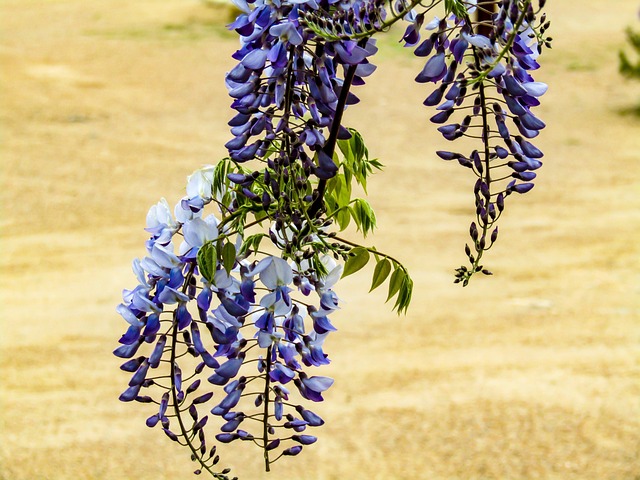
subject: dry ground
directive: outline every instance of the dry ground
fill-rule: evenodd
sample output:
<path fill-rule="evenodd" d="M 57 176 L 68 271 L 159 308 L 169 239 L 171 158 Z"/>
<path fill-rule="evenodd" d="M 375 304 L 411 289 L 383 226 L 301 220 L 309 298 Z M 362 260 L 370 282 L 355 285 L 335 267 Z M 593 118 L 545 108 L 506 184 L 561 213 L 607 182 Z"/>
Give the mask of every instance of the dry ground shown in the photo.
<path fill-rule="evenodd" d="M 549 124 L 540 141 L 547 160 L 535 191 L 512 202 L 501 227 L 501 239 L 487 261 L 496 276 L 477 280 L 464 290 L 452 284 L 452 269 L 461 264 L 472 202 L 471 180 L 460 167 L 439 161 L 433 152 L 444 144 L 427 124 L 428 113 L 420 104 L 427 91 L 411 81 L 420 65 L 390 39 L 383 42 L 379 71 L 362 91 L 363 105 L 348 112 L 348 122 L 362 131 L 371 149 L 388 167 L 370 186 L 371 200 L 377 209 L 380 228 L 373 241 L 378 248 L 394 252 L 411 267 L 416 283 L 414 303 L 407 318 L 396 318 L 384 304 L 382 294 L 367 296 L 362 277 L 346 280 L 339 291 L 346 304 L 335 320 L 340 330 L 328 344 L 336 383 L 321 410 L 327 421 L 319 442 L 302 457 L 277 464 L 271 477 L 299 479 L 595 479 L 637 480 L 640 476 L 640 166 L 640 120 L 620 113 L 640 101 L 639 85 L 623 81 L 616 72 L 617 49 L 624 45 L 623 28 L 636 22 L 637 1 L 549 1 L 555 44 L 537 77 L 552 85 L 539 114 Z M 172 203 L 180 197 L 187 173 L 224 155 L 229 109 L 222 79 L 237 41 L 223 29 L 224 13 L 211 13 L 194 0 L 2 0 L 0 58 L 2 69 L 2 212 L 0 477 L 9 480 L 64 479 L 190 479 L 188 454 L 143 424 L 150 411 L 143 405 L 120 404 L 116 399 L 128 380 L 111 354 L 125 323 L 113 312 L 122 288 L 134 285 L 129 260 L 144 253 L 143 221 L 148 207 L 163 195 Z M 243 479 L 263 479 L 258 451 L 228 453 L 226 460 Z"/>

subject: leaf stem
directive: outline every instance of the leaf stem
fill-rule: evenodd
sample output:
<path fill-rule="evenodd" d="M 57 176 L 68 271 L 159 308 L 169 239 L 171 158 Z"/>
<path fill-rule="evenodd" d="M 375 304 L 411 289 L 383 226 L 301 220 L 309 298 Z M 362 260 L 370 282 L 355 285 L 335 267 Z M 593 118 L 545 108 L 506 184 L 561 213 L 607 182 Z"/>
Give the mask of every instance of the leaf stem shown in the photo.
<path fill-rule="evenodd" d="M 365 249 L 371 253 L 381 256 L 388 259 L 392 261 L 396 264 L 403 270 L 407 273 L 407 270 L 400 261 L 390 255 L 384 253 L 375 249 L 375 248 L 363 246 L 345 239 L 335 236 L 334 235 L 333 239 L 342 243 L 355 247 L 360 247 Z"/>

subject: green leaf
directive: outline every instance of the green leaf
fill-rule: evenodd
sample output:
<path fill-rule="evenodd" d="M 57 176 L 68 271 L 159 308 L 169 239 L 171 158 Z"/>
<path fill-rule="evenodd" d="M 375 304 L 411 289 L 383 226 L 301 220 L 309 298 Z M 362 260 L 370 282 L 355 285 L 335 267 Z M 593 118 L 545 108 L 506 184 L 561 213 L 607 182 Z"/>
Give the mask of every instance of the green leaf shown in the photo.
<path fill-rule="evenodd" d="M 197 260 L 198 268 L 202 276 L 209 282 L 213 282 L 214 275 L 216 270 L 217 260 L 216 248 L 213 242 L 209 241 L 200 248 L 197 255 Z"/>
<path fill-rule="evenodd" d="M 465 6 L 461 0 L 445 0 L 445 7 L 446 15 L 452 13 L 459 17 L 464 17 L 467 13 Z"/>
<path fill-rule="evenodd" d="M 250 248 L 254 253 L 258 250 L 262 239 L 268 235 L 263 233 L 259 233 L 250 236 L 245 239 L 240 249 L 240 255 L 245 255 Z"/>
<path fill-rule="evenodd" d="M 350 222 L 351 216 L 349 208 L 342 208 L 336 212 L 335 218 L 341 231 L 345 230 L 348 226 Z"/>
<path fill-rule="evenodd" d="M 339 149 L 343 155 L 345 159 L 345 161 L 350 163 L 353 159 L 353 153 L 350 146 L 350 139 L 346 139 L 348 140 L 338 140 L 337 142 Z"/>
<path fill-rule="evenodd" d="M 385 281 L 389 274 L 391 270 L 391 263 L 388 259 L 384 258 L 376 264 L 374 271 L 370 292 L 379 286 Z"/>
<path fill-rule="evenodd" d="M 222 256 L 222 262 L 225 269 L 227 273 L 230 273 L 235 263 L 236 256 L 236 252 L 234 244 L 230 242 L 228 242 L 223 245 L 221 254 Z"/>
<path fill-rule="evenodd" d="M 342 175 L 338 175 L 336 179 L 337 179 L 336 192 L 336 197 L 338 201 L 339 206 L 342 207 L 346 206 L 350 203 L 351 199 L 351 184 L 347 183 L 345 177 Z"/>
<path fill-rule="evenodd" d="M 218 194 L 228 191 L 227 190 L 230 182 L 227 177 L 231 164 L 228 157 L 219 161 L 216 165 L 213 174 L 212 193 L 215 197 Z"/>
<path fill-rule="evenodd" d="M 405 271 L 401 267 L 397 266 L 394 271 L 390 278 L 387 302 L 399 291 L 406 276 Z"/>
<path fill-rule="evenodd" d="M 397 309 L 398 314 L 406 313 L 411 300 L 413 288 L 413 282 L 411 278 L 405 272 L 405 276 L 400 287 L 398 297 L 395 304 L 394 309 Z"/>
<path fill-rule="evenodd" d="M 367 152 L 364 141 L 360 133 L 355 130 L 351 130 L 352 138 L 350 139 L 351 143 L 351 148 L 354 153 L 354 157 L 356 161 L 361 161 Z"/>
<path fill-rule="evenodd" d="M 354 247 L 350 252 L 351 256 L 350 257 L 345 264 L 344 271 L 342 277 L 343 278 L 356 272 L 363 268 L 368 262 L 370 258 L 369 252 L 366 248 L 362 247 Z"/>
<path fill-rule="evenodd" d="M 365 238 L 369 232 L 373 231 L 376 225 L 376 219 L 375 214 L 370 204 L 366 200 L 358 198 L 354 200 L 353 205 L 351 208 L 352 215 L 358 227 L 364 234 Z"/>

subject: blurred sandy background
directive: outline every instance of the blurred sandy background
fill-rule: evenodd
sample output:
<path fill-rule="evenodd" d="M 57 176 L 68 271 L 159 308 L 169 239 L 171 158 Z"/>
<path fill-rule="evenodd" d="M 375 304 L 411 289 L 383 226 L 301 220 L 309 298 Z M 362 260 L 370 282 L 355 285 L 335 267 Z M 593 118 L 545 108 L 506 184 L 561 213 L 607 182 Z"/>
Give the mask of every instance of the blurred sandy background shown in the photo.
<path fill-rule="evenodd" d="M 391 37 L 382 41 L 378 72 L 357 93 L 364 102 L 347 113 L 347 122 L 362 131 L 372 153 L 386 164 L 385 172 L 370 182 L 370 194 L 380 225 L 372 243 L 395 254 L 409 265 L 415 280 L 415 298 L 407 318 L 397 318 L 384 303 L 383 292 L 367 295 L 369 276 L 353 276 L 338 286 L 344 307 L 334 320 L 340 330 L 326 345 L 333 363 L 326 371 L 337 381 L 318 410 L 327 419 L 318 443 L 296 459 L 278 461 L 270 478 L 310 479 L 640 479 L 640 118 L 622 113 L 640 103 L 640 83 L 624 81 L 617 73 L 617 51 L 625 45 L 624 26 L 637 24 L 637 0 L 602 1 L 558 0 L 548 2 L 555 48 L 545 54 L 537 78 L 551 85 L 538 114 L 549 124 L 537 143 L 546 153 L 544 168 L 533 192 L 511 201 L 501 225 L 501 238 L 485 262 L 496 276 L 476 279 L 466 290 L 452 284 L 454 267 L 460 266 L 473 204 L 469 172 L 434 156 L 445 143 L 428 124 L 429 111 L 420 104 L 429 90 L 412 82 L 421 65 Z M 225 155 L 230 102 L 222 82 L 238 40 L 224 29 L 228 14 L 191 0 L 2 0 L 0 56 L 2 75 L 0 114 L 2 147 L 1 290 L 0 478 L 7 480 L 66 479 L 188 479 L 192 468 L 187 452 L 143 424 L 152 407 L 116 401 L 129 379 L 111 353 L 126 324 L 114 311 L 122 288 L 134 286 L 130 260 L 144 255 L 146 209 L 164 195 L 172 205 L 183 195 L 186 174 Z M 265 479 L 258 450 L 243 448 L 223 456 L 241 479 Z"/>

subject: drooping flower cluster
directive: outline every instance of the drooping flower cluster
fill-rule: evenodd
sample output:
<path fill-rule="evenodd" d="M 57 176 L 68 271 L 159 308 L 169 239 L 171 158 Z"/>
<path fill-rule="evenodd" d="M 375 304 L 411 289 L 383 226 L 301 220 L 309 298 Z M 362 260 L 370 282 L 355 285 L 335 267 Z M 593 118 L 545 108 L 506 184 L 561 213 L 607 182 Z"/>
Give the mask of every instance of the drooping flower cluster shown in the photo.
<path fill-rule="evenodd" d="M 422 21 L 415 15 L 403 38 L 408 46 L 415 46 L 414 55 L 428 58 L 423 69 L 416 77 L 418 83 L 436 82 L 439 86 L 425 99 L 424 105 L 437 107 L 438 112 L 430 118 L 446 140 L 469 138 L 481 141 L 481 147 L 465 154 L 452 151 L 437 151 L 438 155 L 445 160 L 455 160 L 473 171 L 477 178 L 474 189 L 477 220 L 471 224 L 470 235 L 473 241 L 474 253 L 467 245 L 466 252 L 472 268 L 462 267 L 457 270 L 456 281 L 466 285 L 471 275 L 479 271 L 490 274 L 480 263 L 483 253 L 491 247 L 497 238 L 498 230 L 496 223 L 504 208 L 505 197 L 513 193 L 525 193 L 533 189 L 537 169 L 541 167 L 543 153 L 528 140 L 537 136 L 546 125 L 531 112 L 532 108 L 540 104 L 539 98 L 547 91 L 547 85 L 534 81 L 530 72 L 540 67 L 537 58 L 545 41 L 536 30 L 544 31 L 548 26 L 543 15 L 539 25 L 534 24 L 536 18 L 531 1 L 504 0 L 496 2 L 497 9 L 490 28 L 483 24 L 483 31 L 488 30 L 488 36 L 477 33 L 481 25 L 476 25 L 470 18 L 476 7 L 470 4 L 468 9 L 444 19 L 435 18 L 423 28 L 431 33 L 420 43 L 420 26 Z M 456 112 L 462 117 L 456 122 L 449 121 Z"/>
<path fill-rule="evenodd" d="M 342 273 L 342 266 L 327 256 L 321 258 L 328 274 L 321 277 L 305 263 L 293 264 L 273 255 L 239 256 L 234 243 L 233 269 L 227 271 L 222 263 L 212 258 L 213 264 L 198 266 L 198 253 L 203 247 L 211 249 L 215 242 L 230 240 L 222 224 L 214 215 L 203 216 L 204 206 L 212 201 L 213 168 L 208 167 L 194 173 L 189 180 L 186 196 L 176 206 L 173 215 L 165 199 L 152 207 L 147 217 L 147 231 L 152 235 L 146 244 L 148 256 L 133 261 L 133 269 L 139 284 L 132 290 L 125 290 L 118 311 L 130 325 L 113 354 L 127 360 L 120 368 L 134 374 L 120 400 L 158 404 L 158 411 L 147 420 L 148 427 L 159 425 L 171 439 L 189 446 L 200 466 L 221 479 L 227 474 L 212 471 L 217 460 L 215 447 L 207 451 L 205 429 L 209 416 L 198 413 L 203 406 L 224 420 L 215 439 L 224 444 L 237 439 L 252 441 L 264 449 L 268 469 L 270 452 L 294 456 L 317 438 L 305 432 L 307 428 L 323 424 L 322 419 L 301 403 L 294 403 L 291 385 L 302 400 L 323 401 L 322 393 L 333 384 L 330 378 L 305 373 L 305 369 L 329 364 L 329 360 L 323 349 L 324 340 L 335 328 L 328 318 L 338 307 L 338 298 L 332 288 Z M 183 238 L 176 249 L 175 238 Z M 185 420 L 185 412 L 189 413 L 190 423 Z"/>
<path fill-rule="evenodd" d="M 326 180 L 336 175 L 337 167 L 331 158 L 337 138 L 349 138 L 350 132 L 339 122 L 344 108 L 359 101 L 349 90 L 351 86 L 364 84 L 363 78 L 371 74 L 376 67 L 366 58 L 376 53 L 375 41 L 367 39 L 360 43 L 350 40 L 331 42 L 319 41 L 312 32 L 305 31 L 300 24 L 300 17 L 305 11 L 330 8 L 332 4 L 340 6 L 336 1 L 316 0 L 275 3 L 262 0 L 240 4 L 244 11 L 231 26 L 240 34 L 241 47 L 233 56 L 239 63 L 227 74 L 226 83 L 230 95 L 235 99 L 231 106 L 239 113 L 229 122 L 234 138 L 226 144 L 232 159 L 239 162 L 270 157 L 268 167 L 293 169 L 292 164 L 300 164 L 302 179 L 311 176 Z"/>

